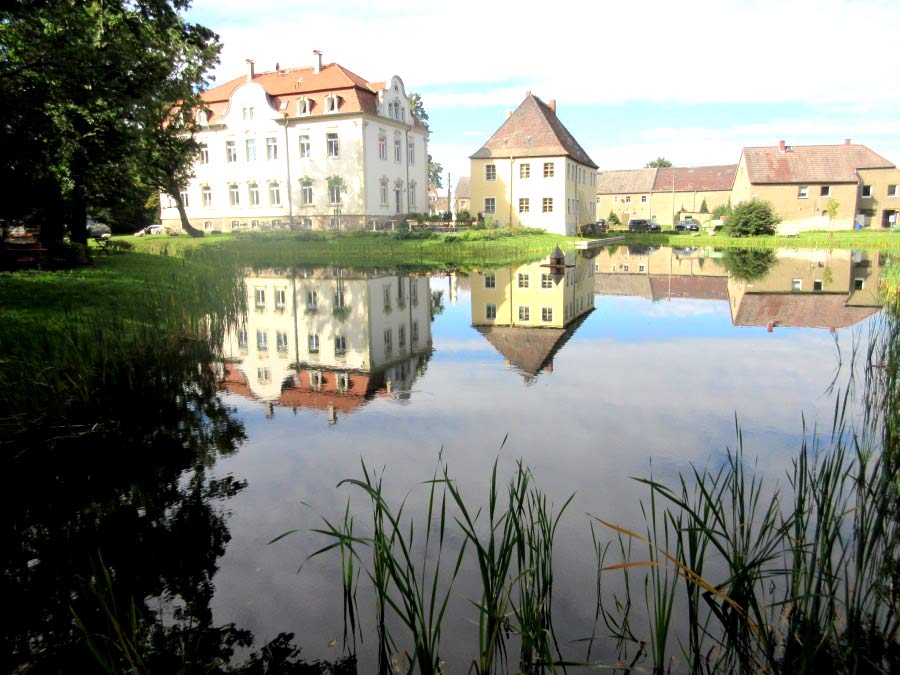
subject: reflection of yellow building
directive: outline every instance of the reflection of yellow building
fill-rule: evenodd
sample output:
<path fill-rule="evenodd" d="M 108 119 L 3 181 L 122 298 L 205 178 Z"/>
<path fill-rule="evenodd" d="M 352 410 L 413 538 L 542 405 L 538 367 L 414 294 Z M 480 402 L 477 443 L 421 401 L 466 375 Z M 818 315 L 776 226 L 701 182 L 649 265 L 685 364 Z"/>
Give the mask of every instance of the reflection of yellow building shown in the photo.
<path fill-rule="evenodd" d="M 606 248 L 600 251 L 594 259 L 596 292 L 601 295 L 639 296 L 657 300 L 667 298 L 685 298 L 715 300 L 727 300 L 726 272 L 715 258 L 708 257 L 704 251 L 693 249 L 660 248 L 649 246 L 621 246 L 613 250 Z"/>
<path fill-rule="evenodd" d="M 246 277 L 247 315 L 242 325 L 226 338 L 223 353 L 226 364 L 220 372 L 226 389 L 277 405 L 351 411 L 382 390 L 404 396 L 431 351 L 431 298 L 428 279 L 408 276 L 369 276 L 337 270 L 283 272 L 253 272 Z"/>
<path fill-rule="evenodd" d="M 580 254 L 568 254 L 563 257 L 564 264 L 557 267 L 549 266 L 549 259 L 515 267 L 487 270 L 473 274 L 470 279 L 472 324 L 499 351 L 506 357 L 508 363 L 533 377 L 542 370 L 552 368 L 552 357 L 577 328 L 585 316 L 593 310 L 593 282 L 594 270 L 590 259 Z"/>
<path fill-rule="evenodd" d="M 733 324 L 741 326 L 767 326 L 771 329 L 777 326 L 827 328 L 832 330 L 851 326 L 878 312 L 881 306 L 878 290 L 880 271 L 879 258 L 870 259 L 865 253 L 846 250 L 777 251 L 777 261 L 765 276 L 749 283 L 731 278 L 728 282 L 729 300 Z"/>

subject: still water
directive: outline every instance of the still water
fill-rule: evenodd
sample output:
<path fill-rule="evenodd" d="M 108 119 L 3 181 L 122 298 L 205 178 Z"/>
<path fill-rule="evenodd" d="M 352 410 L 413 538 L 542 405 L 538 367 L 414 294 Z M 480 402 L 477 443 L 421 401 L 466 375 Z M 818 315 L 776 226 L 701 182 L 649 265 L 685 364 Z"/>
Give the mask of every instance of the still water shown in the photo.
<path fill-rule="evenodd" d="M 854 340 L 865 342 L 869 323 L 879 311 L 877 252 L 782 250 L 762 261 L 709 250 L 623 247 L 590 255 L 566 255 L 563 267 L 550 267 L 548 260 L 504 269 L 412 275 L 334 269 L 258 270 L 247 275 L 248 320 L 226 339 L 218 372 L 222 398 L 244 423 L 247 437 L 240 451 L 215 464 L 215 475 L 247 481 L 246 488 L 226 501 L 230 542 L 219 562 L 212 605 L 216 623 L 234 622 L 266 640 L 283 631 L 295 632 L 308 657 L 331 658 L 341 655 L 342 609 L 338 557 L 319 556 L 297 571 L 305 557 L 329 541 L 309 530 L 341 517 L 348 498 L 360 532 L 371 522 L 363 494 L 335 486 L 344 478 L 361 476 L 360 463 L 383 472 L 387 497 L 396 506 L 406 497 L 407 513 L 422 525 L 429 478 L 443 461 L 471 504 L 486 504 L 492 462 L 499 452 L 501 476 L 509 477 L 519 457 L 531 468 L 539 485 L 558 506 L 575 493 L 558 532 L 555 559 L 554 618 L 563 653 L 571 659 L 585 658 L 585 646 L 573 641 L 590 635 L 594 615 L 595 563 L 587 513 L 642 531 L 640 500 L 647 492 L 630 478 L 649 475 L 670 483 L 692 464 L 718 467 L 736 438 L 736 418 L 743 432 L 744 452 L 773 485 L 781 484 L 806 428 L 829 430 L 834 406 L 830 385 L 847 374 L 838 370 L 839 349 L 846 357 Z M 449 672 L 462 672 L 475 654 L 478 587 L 472 560 L 467 560 L 454 588 L 442 636 Z M 361 672 L 374 671 L 374 606 L 364 577 L 358 595 L 366 639 L 358 648 Z M 593 658 L 616 660 L 611 646 L 594 650 Z M 268 546 L 276 535 L 295 529 L 300 532 Z"/>
<path fill-rule="evenodd" d="M 428 480 L 445 464 L 472 510 L 486 503 L 492 465 L 497 457 L 501 481 L 507 481 L 520 458 L 557 509 L 574 494 L 556 535 L 553 618 L 563 657 L 586 659 L 585 639 L 593 629 L 597 564 L 588 514 L 640 531 L 645 527 L 640 504 L 648 492 L 631 478 L 652 476 L 671 485 L 690 465 L 720 467 L 742 429 L 745 459 L 765 475 L 768 490 L 785 483 L 785 472 L 806 435 L 828 436 L 834 407 L 833 384 L 846 382 L 852 345 L 865 345 L 877 316 L 881 254 L 856 251 L 782 250 L 772 253 L 622 246 L 505 268 L 421 273 L 333 268 L 253 269 L 242 274 L 246 313 L 216 344 L 213 364 L 205 345 L 175 343 L 178 358 L 134 357 L 142 377 L 124 377 L 99 426 L 49 453 L 29 452 L 15 456 L 15 486 L 5 514 L 3 594 L 15 619 L 0 632 L 7 671 L 60 672 L 90 669 L 91 657 L 72 618 L 73 611 L 99 636 L 113 632 L 101 607 L 118 595 L 117 620 L 126 619 L 132 602 L 143 617 L 156 616 L 159 655 L 149 671 L 175 672 L 185 643 L 198 663 L 220 663 L 232 650 L 241 658 L 283 633 L 292 633 L 305 661 L 336 661 L 345 654 L 339 560 L 333 553 L 303 561 L 330 541 L 310 530 L 341 520 L 348 502 L 356 533 L 366 536 L 371 521 L 368 498 L 340 481 L 361 476 L 361 463 L 383 476 L 385 498 L 423 529 Z M 470 555 L 455 582 L 441 636 L 447 673 L 466 672 L 477 648 L 478 578 Z M 375 671 L 374 609 L 369 582 L 362 573 L 357 596 L 364 640 L 357 644 L 359 672 Z M 609 664 L 619 657 L 612 639 L 594 646 L 590 659 Z M 459 529 L 447 527 L 448 560 L 462 543 Z M 109 588 L 96 587 L 104 566 L 112 571 Z M 636 633 L 646 640 L 646 623 L 635 616 Z M 394 636 L 403 648 L 406 634 L 394 624 Z M 193 626 L 181 633 L 181 617 Z"/>

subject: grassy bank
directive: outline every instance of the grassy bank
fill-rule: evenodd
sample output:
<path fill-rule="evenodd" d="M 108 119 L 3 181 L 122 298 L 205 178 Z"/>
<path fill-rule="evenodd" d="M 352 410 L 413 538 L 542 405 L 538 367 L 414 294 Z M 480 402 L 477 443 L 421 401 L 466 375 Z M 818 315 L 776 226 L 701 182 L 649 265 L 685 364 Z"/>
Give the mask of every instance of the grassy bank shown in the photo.
<path fill-rule="evenodd" d="M 249 265 L 286 267 L 299 264 L 369 267 L 404 266 L 414 265 L 432 269 L 466 269 L 487 264 L 502 265 L 526 261 L 545 256 L 557 245 L 567 249 L 573 247 L 578 238 L 534 232 L 510 233 L 506 230 L 480 230 L 460 234 L 437 235 L 427 238 L 404 238 L 386 233 L 354 232 L 336 233 L 314 232 L 284 233 L 246 233 L 193 239 L 186 237 L 172 237 L 122 238 L 133 243 L 136 251 L 188 257 L 199 261 L 213 255 L 222 260 L 240 260 Z"/>
<path fill-rule="evenodd" d="M 840 249 L 900 250 L 900 233 L 881 232 L 865 230 L 859 231 L 817 232 L 813 231 L 801 233 L 796 236 L 770 236 L 735 238 L 721 233 L 713 235 L 702 232 L 690 234 L 681 234 L 668 229 L 656 234 L 629 234 L 624 230 L 611 232 L 614 234 L 624 234 L 629 242 L 679 247 L 704 246 L 775 249 L 776 248 L 817 248 Z"/>

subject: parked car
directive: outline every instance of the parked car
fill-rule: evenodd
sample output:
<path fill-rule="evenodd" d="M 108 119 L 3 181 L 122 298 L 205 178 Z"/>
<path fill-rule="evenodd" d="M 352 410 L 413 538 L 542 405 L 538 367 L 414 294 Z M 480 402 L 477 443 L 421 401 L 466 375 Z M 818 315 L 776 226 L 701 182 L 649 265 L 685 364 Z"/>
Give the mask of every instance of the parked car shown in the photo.
<path fill-rule="evenodd" d="M 151 235 L 160 235 L 164 234 L 164 227 L 160 224 L 152 224 L 134 233 L 136 237 Z"/>
<path fill-rule="evenodd" d="M 656 222 L 651 219 L 630 219 L 628 225 L 629 232 L 660 232 L 661 228 Z"/>
<path fill-rule="evenodd" d="M 692 220 L 681 220 L 676 223 L 674 227 L 675 231 L 699 231 L 700 227 L 699 222 Z"/>

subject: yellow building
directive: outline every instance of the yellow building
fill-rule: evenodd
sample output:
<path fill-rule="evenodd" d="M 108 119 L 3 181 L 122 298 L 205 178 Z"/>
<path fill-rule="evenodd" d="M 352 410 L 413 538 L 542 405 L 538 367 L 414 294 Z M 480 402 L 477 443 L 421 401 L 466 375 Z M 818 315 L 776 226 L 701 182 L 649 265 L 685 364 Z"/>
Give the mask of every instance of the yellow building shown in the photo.
<path fill-rule="evenodd" d="M 860 180 L 860 184 L 857 221 L 866 226 L 886 228 L 897 226 L 900 222 L 900 169 L 894 168 L 882 169 L 861 169 L 857 171 Z"/>
<path fill-rule="evenodd" d="M 454 192 L 453 200 L 454 208 L 454 213 L 458 213 L 462 211 L 472 212 L 471 202 L 470 181 L 469 176 L 461 176 L 458 180 Z"/>
<path fill-rule="evenodd" d="M 727 204 L 731 197 L 731 191 L 735 176 L 736 165 L 696 167 L 668 167 L 607 171 L 599 172 L 597 177 L 596 212 L 599 218 L 608 218 L 610 213 L 615 213 L 623 225 L 627 225 L 629 219 L 651 219 L 662 225 L 673 225 L 676 221 L 690 218 L 702 222 L 711 219 L 711 212 L 719 205 Z"/>
<path fill-rule="evenodd" d="M 483 146 L 471 156 L 470 194 L 472 210 L 497 223 L 541 228 L 553 233 L 574 236 L 579 225 L 595 222 L 596 165 L 556 116 L 556 102 L 551 100 L 548 105 L 528 91 L 525 99 Z"/>
<path fill-rule="evenodd" d="M 470 276 L 472 325 L 506 358 L 508 365 L 516 368 L 528 378 L 533 377 L 543 370 L 552 369 L 552 358 L 593 309 L 593 287 L 594 269 L 591 257 L 579 253 L 564 255 L 564 264 L 558 267 L 551 267 L 548 260 L 512 267 L 481 271 Z"/>
<path fill-rule="evenodd" d="M 852 228 L 861 209 L 865 210 L 861 195 L 863 186 L 858 172 L 868 169 L 896 169 L 893 164 L 865 146 L 851 143 L 849 139 L 840 145 L 789 146 L 781 140 L 777 146 L 743 148 L 735 179 L 732 198 L 734 204 L 750 199 L 770 201 L 783 220 L 778 231 L 786 233 L 804 230 L 843 229 Z M 829 201 L 837 206 L 833 219 L 828 216 Z"/>

